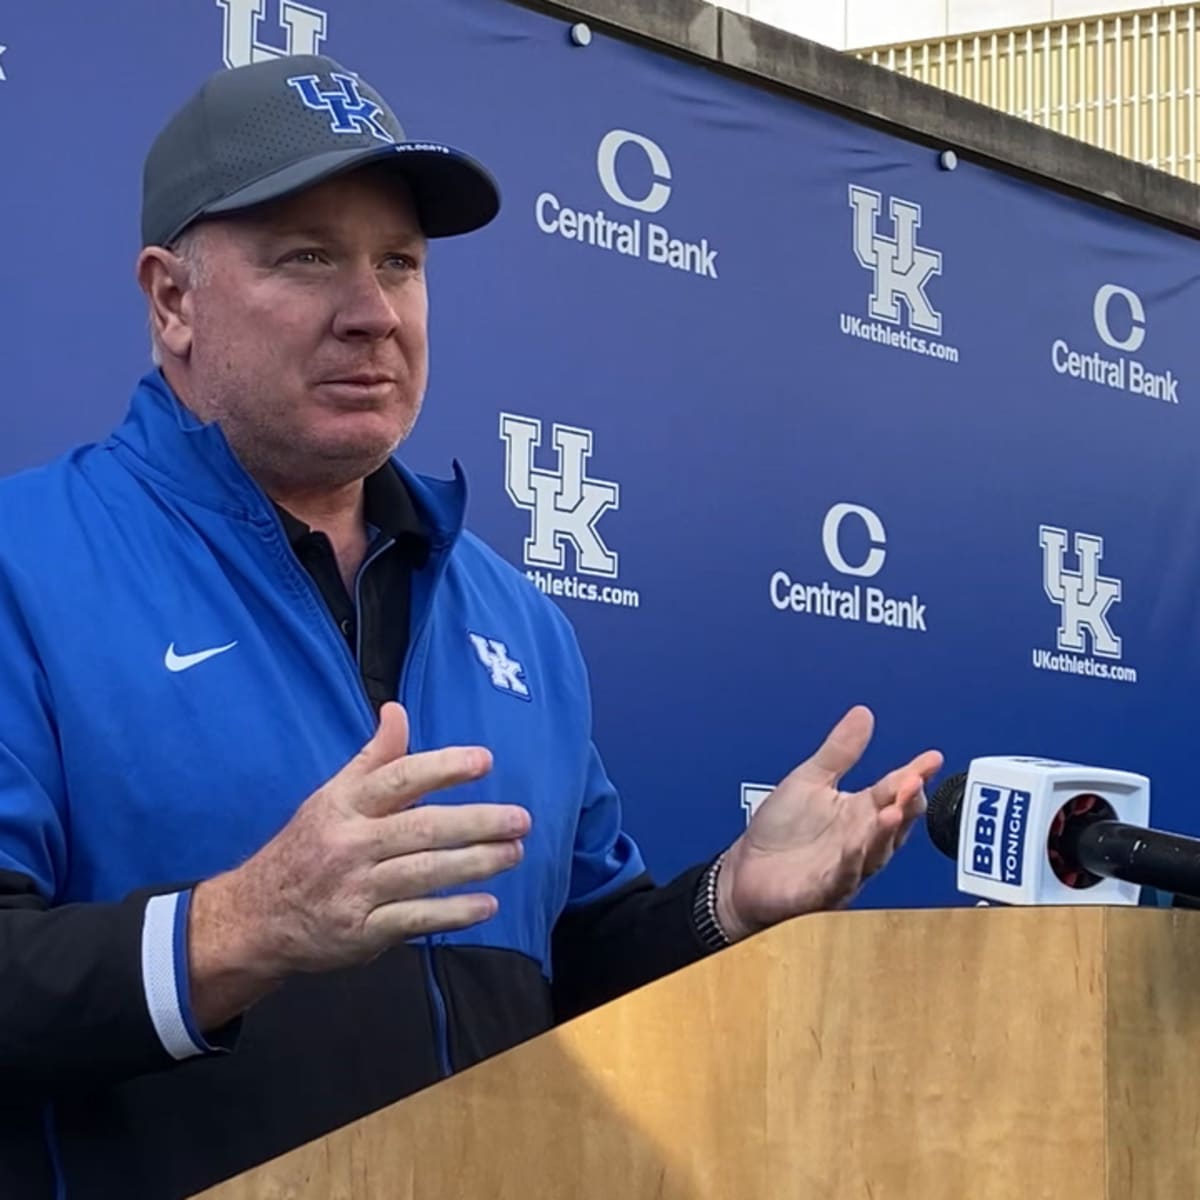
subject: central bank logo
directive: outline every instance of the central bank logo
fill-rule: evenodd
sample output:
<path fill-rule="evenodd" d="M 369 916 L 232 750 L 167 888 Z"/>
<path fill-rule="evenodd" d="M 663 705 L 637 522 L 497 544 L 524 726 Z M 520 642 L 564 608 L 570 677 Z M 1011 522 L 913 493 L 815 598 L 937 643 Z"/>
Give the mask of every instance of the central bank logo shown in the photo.
<path fill-rule="evenodd" d="M 845 575 L 872 578 L 882 570 L 886 560 L 886 531 L 880 517 L 872 510 L 860 505 L 842 502 L 833 506 L 827 513 L 822 526 L 822 545 L 828 561 L 836 570 Z M 841 535 L 844 525 L 849 517 L 861 521 L 869 540 L 869 547 L 860 564 L 851 564 L 842 552 Z"/>
<path fill-rule="evenodd" d="M 923 212 L 920 204 L 897 196 L 887 197 L 887 222 L 883 217 L 884 196 L 878 191 L 853 184 L 849 186 L 853 254 L 860 266 L 872 274 L 872 286 L 867 303 L 867 318 L 842 312 L 839 325 L 843 334 L 924 356 L 957 363 L 959 351 L 942 343 L 943 317 L 926 291 L 931 280 L 943 273 L 943 254 L 919 240 Z"/>
<path fill-rule="evenodd" d="M 501 412 L 499 430 L 505 449 L 505 489 L 514 506 L 529 513 L 530 531 L 523 544 L 523 559 L 527 577 L 546 594 L 633 608 L 640 606 L 638 591 L 594 583 L 587 577 L 615 580 L 619 573 L 619 555 L 607 543 L 597 527 L 606 512 L 620 508 L 620 484 L 588 473 L 594 438 L 591 430 L 555 423 L 551 430 L 551 442 L 556 460 L 554 466 L 538 466 L 535 460 L 543 444 L 543 425 L 537 418 Z M 558 574 L 570 570 L 575 574 Z"/>
<path fill-rule="evenodd" d="M 286 55 L 316 55 L 327 34 L 327 15 L 325 11 L 289 0 L 272 0 L 277 6 L 281 45 L 259 40 L 261 29 L 267 18 L 268 0 L 215 0 L 217 7 L 224 9 L 224 37 L 223 60 L 226 67 L 233 68 L 271 60 Z"/>
<path fill-rule="evenodd" d="M 1123 588 L 1122 579 L 1101 573 L 1105 542 L 1100 535 L 1076 531 L 1073 537 L 1064 528 L 1042 524 L 1039 528 L 1039 543 L 1042 554 L 1042 585 L 1045 595 L 1060 610 L 1055 645 L 1057 653 L 1041 650 L 1033 651 L 1034 668 L 1125 682 L 1136 682 L 1137 674 L 1133 668 L 1115 666 L 1123 659 L 1123 641 L 1111 625 L 1110 610 L 1122 600 Z"/>
<path fill-rule="evenodd" d="M 656 215 L 664 210 L 673 197 L 675 185 L 671 161 L 661 144 L 645 134 L 617 127 L 604 134 L 595 151 L 595 169 L 599 192 L 618 207 L 615 211 L 586 200 L 576 204 L 567 203 L 554 191 L 541 191 L 535 202 L 534 216 L 540 233 L 632 259 L 714 280 L 718 279 L 717 252 L 707 237 L 683 236 L 657 221 L 650 221 L 637 214 Z"/>
<path fill-rule="evenodd" d="M 1066 339 L 1058 338 L 1051 345 L 1051 363 L 1055 372 L 1088 383 L 1173 404 L 1179 404 L 1179 380 L 1171 369 L 1153 369 L 1139 358 L 1130 357 L 1142 349 L 1147 340 L 1148 322 L 1145 303 L 1139 293 L 1122 285 L 1107 282 L 1097 290 L 1092 300 L 1091 316 L 1096 335 L 1106 350 L 1074 348 Z"/>
<path fill-rule="evenodd" d="M 670 163 L 664 150 L 650 138 L 627 130 L 616 129 L 611 131 L 601 140 L 597 154 L 597 170 L 603 188 L 612 199 L 622 206 L 652 214 L 660 212 L 670 199 L 672 174 Z M 644 155 L 652 180 L 644 196 L 632 196 L 625 190 L 617 171 L 617 161 L 622 149 L 628 146 L 634 147 Z"/>
<path fill-rule="evenodd" d="M 1128 352 L 1136 352 L 1145 341 L 1145 308 L 1139 295 L 1131 290 L 1117 285 L 1105 284 L 1098 290 L 1093 302 L 1093 318 L 1097 332 L 1103 342 L 1111 348 Z M 1126 323 L 1127 332 L 1122 337 L 1114 332 L 1112 317 L 1113 302 L 1118 300 L 1128 307 L 1128 316 Z"/>
<path fill-rule="evenodd" d="M 927 632 L 926 605 L 915 592 L 903 598 L 890 596 L 880 587 L 853 583 L 834 586 L 827 580 L 820 583 L 796 582 L 788 571 L 781 569 L 771 575 L 769 585 L 771 604 L 778 611 L 825 617 L 923 633 Z M 856 503 L 842 502 L 832 506 L 825 515 L 821 529 L 821 543 L 828 566 L 849 579 L 873 579 L 883 571 L 888 558 L 888 541 L 884 522 L 874 510 Z"/>

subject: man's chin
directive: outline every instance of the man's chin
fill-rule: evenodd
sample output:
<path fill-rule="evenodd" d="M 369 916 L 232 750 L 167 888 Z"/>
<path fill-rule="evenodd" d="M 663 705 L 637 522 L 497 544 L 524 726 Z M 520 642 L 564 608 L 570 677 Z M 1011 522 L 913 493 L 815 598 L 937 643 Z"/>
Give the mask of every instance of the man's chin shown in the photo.
<path fill-rule="evenodd" d="M 345 440 L 315 445 L 311 449 L 311 453 L 299 456 L 296 465 L 296 470 L 327 481 L 329 485 L 339 486 L 363 479 L 385 464 L 402 440 L 398 437 L 386 440 L 378 439 L 349 441 Z"/>
<path fill-rule="evenodd" d="M 346 411 L 327 415 L 302 432 L 303 440 L 312 444 L 314 453 L 332 457 L 351 457 L 357 454 L 389 453 L 407 437 L 415 423 L 417 413 L 389 408 L 385 410 Z"/>
<path fill-rule="evenodd" d="M 333 462 L 373 461 L 377 464 L 385 460 L 410 433 L 416 416 L 402 415 L 393 410 L 386 412 L 367 411 L 339 414 L 331 420 L 317 422 L 306 430 L 301 430 L 296 442 L 311 458 Z"/>
<path fill-rule="evenodd" d="M 400 419 L 395 412 L 342 414 L 334 419 L 274 430 L 243 431 L 235 429 L 226 431 L 236 453 L 250 473 L 270 489 L 317 489 L 344 486 L 364 478 L 382 466 L 410 432 L 416 418 Z"/>
<path fill-rule="evenodd" d="M 366 478 L 385 463 L 399 443 L 377 439 L 297 441 L 287 446 L 276 447 L 273 452 L 238 454 L 250 474 L 272 495 L 296 491 L 316 491 L 343 487 Z"/>

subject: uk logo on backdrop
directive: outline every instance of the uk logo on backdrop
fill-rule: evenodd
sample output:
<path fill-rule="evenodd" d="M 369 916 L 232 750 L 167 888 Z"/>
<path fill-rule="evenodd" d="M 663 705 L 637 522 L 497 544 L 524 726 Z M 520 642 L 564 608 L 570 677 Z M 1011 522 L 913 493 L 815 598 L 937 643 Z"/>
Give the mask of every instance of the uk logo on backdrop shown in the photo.
<path fill-rule="evenodd" d="M 543 423 L 537 418 L 501 412 L 499 431 L 505 450 L 505 490 L 515 506 L 529 514 L 529 532 L 523 543 L 523 560 L 527 577 L 548 595 L 630 608 L 639 607 L 639 592 L 594 580 L 616 581 L 619 576 L 619 553 L 609 546 L 599 525 L 606 512 L 620 508 L 620 484 L 590 473 L 589 464 L 593 454 L 594 434 L 592 430 L 556 423 L 551 426 L 550 445 L 543 448 Z M 553 465 L 537 465 L 538 450 L 553 451 Z"/>
<path fill-rule="evenodd" d="M 1055 372 L 1097 387 L 1103 387 L 1175 405 L 1179 404 L 1179 380 L 1172 369 L 1156 362 L 1152 364 L 1138 356 L 1147 342 L 1149 324 L 1145 302 L 1139 293 L 1120 284 L 1106 283 L 1099 287 L 1092 299 L 1090 317 L 1099 346 L 1092 342 L 1073 347 L 1065 338 L 1057 338 L 1051 345 L 1051 364 Z"/>
<path fill-rule="evenodd" d="M 757 783 L 742 783 L 740 787 L 740 805 L 744 813 L 747 825 L 762 804 L 774 789 L 773 785 Z"/>
<path fill-rule="evenodd" d="M 1050 525 L 1039 526 L 1039 543 L 1042 554 L 1042 586 L 1046 597 L 1058 610 L 1059 618 L 1055 638 L 1055 649 L 1036 648 L 1031 657 L 1035 669 L 1113 682 L 1137 683 L 1137 669 L 1123 665 L 1124 641 L 1113 626 L 1113 610 L 1123 597 L 1123 580 L 1102 571 L 1105 543 L 1100 535 L 1083 532 L 1069 533 L 1066 529 Z"/>
<path fill-rule="evenodd" d="M 7 82 L 7 77 L 5 72 L 3 63 L 0 61 L 0 83 Z M 0 44 L 0 58 L 2 58 L 8 47 L 4 44 Z"/>
<path fill-rule="evenodd" d="M 849 185 L 849 204 L 852 212 L 851 245 L 859 266 L 870 273 L 872 283 L 863 314 L 840 313 L 840 331 L 845 335 L 894 349 L 952 363 L 959 362 L 959 350 L 943 341 L 943 315 L 930 298 L 929 287 L 943 272 L 943 255 L 921 237 L 922 205 L 897 196 L 887 197 L 872 189 L 853 184 Z M 886 199 L 887 219 L 882 216 Z"/>
<path fill-rule="evenodd" d="M 278 24 L 273 29 L 268 22 L 268 0 L 215 0 L 217 7 L 224 10 L 223 60 L 226 67 L 234 68 L 293 54 L 317 55 L 327 35 L 328 16 L 326 11 L 290 0 L 270 0 L 278 15 Z"/>
<path fill-rule="evenodd" d="M 706 236 L 697 236 L 695 229 L 682 228 L 662 215 L 675 194 L 677 186 L 670 159 L 660 142 L 643 133 L 615 127 L 603 135 L 595 149 L 595 194 L 564 199 L 556 191 L 542 191 L 535 200 L 534 213 L 537 229 L 545 235 L 635 261 L 711 280 L 719 280 L 718 251 Z"/>
<path fill-rule="evenodd" d="M 882 518 L 873 509 L 856 503 L 839 502 L 826 511 L 821 528 L 821 544 L 827 564 L 843 578 L 832 582 L 827 578 L 815 583 L 810 578 L 797 580 L 788 569 L 777 569 L 769 578 L 770 603 L 777 611 L 880 626 L 889 629 L 927 633 L 926 604 L 917 593 L 894 597 L 875 584 L 864 584 L 861 580 L 874 580 L 884 570 L 888 557 L 888 537 Z"/>

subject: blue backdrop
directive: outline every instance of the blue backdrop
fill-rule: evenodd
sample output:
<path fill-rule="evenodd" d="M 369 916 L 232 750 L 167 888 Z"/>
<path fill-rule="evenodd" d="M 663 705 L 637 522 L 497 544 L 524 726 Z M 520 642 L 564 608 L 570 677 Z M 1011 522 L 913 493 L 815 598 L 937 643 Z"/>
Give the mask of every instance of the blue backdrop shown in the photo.
<path fill-rule="evenodd" d="M 1194 334 L 1200 251 L 1195 241 L 969 163 L 947 171 L 934 151 L 637 46 L 601 36 L 579 48 L 562 22 L 500 0 L 172 0 L 124 0 L 120 6 L 45 1 L 0 12 L 0 280 L 3 425 L 0 471 L 16 470 L 109 430 L 148 360 L 143 303 L 133 281 L 141 159 L 161 124 L 211 70 L 284 49 L 326 51 L 382 88 L 411 135 L 453 141 L 490 165 L 504 189 L 505 211 L 488 230 L 435 247 L 432 269 L 433 377 L 424 415 L 406 454 L 413 466 L 444 476 L 457 456 L 470 474 L 473 527 L 553 593 L 578 627 L 592 666 L 599 742 L 650 864 L 662 878 L 733 839 L 755 797 L 808 753 L 846 706 L 866 701 L 878 714 L 878 737 L 851 783 L 861 783 L 932 744 L 956 766 L 981 753 L 1044 753 L 1149 773 L 1157 825 L 1200 832 L 1187 797 L 1191 691 L 1200 659 L 1197 438 L 1200 363 Z M 952 902 L 953 869 L 921 835 L 863 895 L 865 905 Z"/>

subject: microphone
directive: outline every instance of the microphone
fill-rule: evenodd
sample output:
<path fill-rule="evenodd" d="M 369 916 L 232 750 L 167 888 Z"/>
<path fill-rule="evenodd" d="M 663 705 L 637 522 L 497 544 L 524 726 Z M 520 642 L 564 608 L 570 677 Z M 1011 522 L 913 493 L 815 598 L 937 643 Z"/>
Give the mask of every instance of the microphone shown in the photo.
<path fill-rule="evenodd" d="M 947 779 L 929 800 L 926 827 L 935 846 L 957 862 L 957 887 L 964 893 L 991 901 L 1019 905 L 1138 904 L 1140 884 L 1168 891 L 1200 889 L 1200 840 L 1177 837 L 1144 828 L 1149 816 L 1149 780 L 1143 775 L 1033 757 L 989 757 L 972 760 L 968 772 Z"/>

